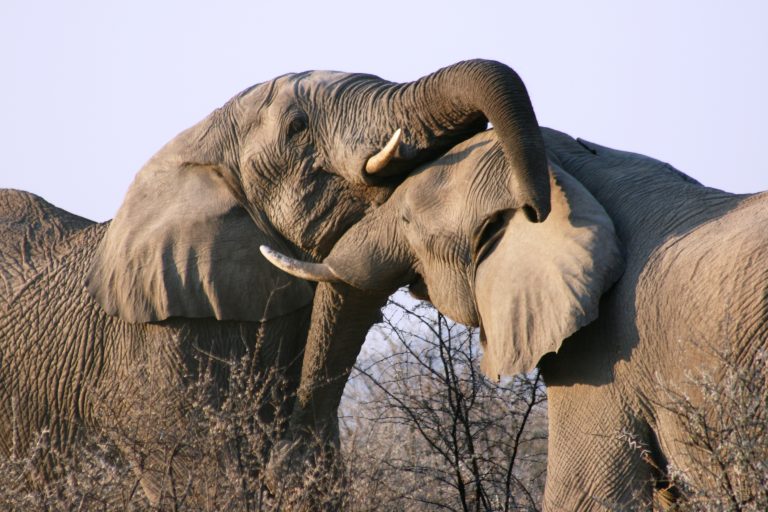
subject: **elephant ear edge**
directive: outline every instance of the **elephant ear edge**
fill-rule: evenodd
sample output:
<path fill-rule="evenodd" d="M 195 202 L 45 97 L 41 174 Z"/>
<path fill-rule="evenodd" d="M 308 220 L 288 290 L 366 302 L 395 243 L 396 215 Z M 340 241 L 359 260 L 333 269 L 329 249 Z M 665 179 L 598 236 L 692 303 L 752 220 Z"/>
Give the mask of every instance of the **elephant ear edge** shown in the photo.
<path fill-rule="evenodd" d="M 510 219 L 505 232 L 492 252 L 478 267 L 475 282 L 476 298 L 482 324 L 484 352 L 481 367 L 488 376 L 510 375 L 532 371 L 545 354 L 557 351 L 565 339 L 598 317 L 600 296 L 621 276 L 624 265 L 619 242 L 611 219 L 594 197 L 574 178 L 551 164 L 552 211 L 546 221 L 539 224 L 530 223 L 523 215 L 516 214 Z"/>
<path fill-rule="evenodd" d="M 85 285 L 89 293 L 108 314 L 132 323 L 160 321 L 172 317 L 204 318 L 213 317 L 219 320 L 264 321 L 289 313 L 312 302 L 313 290 L 309 284 L 281 272 L 268 263 L 259 252 L 259 245 L 270 244 L 287 249 L 279 240 L 259 228 L 234 197 L 220 169 L 213 165 L 183 164 L 155 157 L 135 178 L 122 205 L 96 250 Z"/>

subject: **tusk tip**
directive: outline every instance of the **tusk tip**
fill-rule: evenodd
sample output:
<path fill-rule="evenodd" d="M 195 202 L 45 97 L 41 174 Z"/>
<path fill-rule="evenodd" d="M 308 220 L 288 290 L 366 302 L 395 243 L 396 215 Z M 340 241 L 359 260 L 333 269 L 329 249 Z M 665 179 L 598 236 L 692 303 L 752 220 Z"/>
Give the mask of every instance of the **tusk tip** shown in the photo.
<path fill-rule="evenodd" d="M 368 174 L 375 174 L 385 168 L 395 155 L 401 142 L 402 136 L 402 129 L 398 128 L 381 151 L 372 157 L 366 162 L 365 169 Z"/>
<path fill-rule="evenodd" d="M 267 260 L 271 261 L 279 259 L 278 253 L 266 245 L 260 245 L 259 249 L 261 253 Z"/>
<path fill-rule="evenodd" d="M 401 142 L 402 138 L 402 129 L 398 128 L 394 133 L 392 137 L 386 146 L 391 150 L 393 154 Z"/>
<path fill-rule="evenodd" d="M 291 263 L 291 259 L 279 252 L 274 250 L 266 245 L 260 245 L 259 249 L 262 254 L 265 258 L 269 262 L 276 267 L 282 270 L 286 271 L 292 267 Z"/>
<path fill-rule="evenodd" d="M 265 257 L 272 254 L 274 252 L 269 246 L 265 245 L 260 245 L 259 248 L 260 251 Z"/>
<path fill-rule="evenodd" d="M 340 281 L 331 268 L 323 263 L 310 263 L 294 259 L 270 248 L 265 245 L 260 245 L 259 250 L 267 261 L 279 269 L 295 277 L 302 279 L 319 282 L 338 282 Z"/>

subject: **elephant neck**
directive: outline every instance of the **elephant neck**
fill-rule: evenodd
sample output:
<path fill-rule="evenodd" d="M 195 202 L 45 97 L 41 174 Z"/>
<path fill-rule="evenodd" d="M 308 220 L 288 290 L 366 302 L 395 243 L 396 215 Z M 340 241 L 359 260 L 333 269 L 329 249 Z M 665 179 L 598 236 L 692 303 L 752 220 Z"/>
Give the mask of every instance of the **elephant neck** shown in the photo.
<path fill-rule="evenodd" d="M 626 250 L 632 250 L 627 245 L 656 244 L 668 237 L 685 233 L 704 223 L 716 218 L 733 209 L 747 196 L 733 194 L 704 186 L 669 166 L 658 161 L 647 161 L 640 165 L 625 164 L 595 168 L 567 169 L 571 174 L 580 181 L 603 206 L 612 219 Z"/>

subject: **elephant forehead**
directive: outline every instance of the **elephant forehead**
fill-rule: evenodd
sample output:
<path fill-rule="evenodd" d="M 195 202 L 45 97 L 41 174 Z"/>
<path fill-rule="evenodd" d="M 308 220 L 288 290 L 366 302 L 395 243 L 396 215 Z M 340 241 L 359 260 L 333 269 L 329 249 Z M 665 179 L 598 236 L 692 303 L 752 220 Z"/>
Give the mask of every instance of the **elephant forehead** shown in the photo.
<path fill-rule="evenodd" d="M 348 74 L 334 71 L 304 71 L 306 72 L 284 74 L 269 81 L 260 83 L 247 88 L 235 97 L 240 100 L 240 106 L 255 108 L 260 111 L 276 102 L 295 99 L 301 97 L 308 97 L 327 86 L 342 80 Z"/>
<path fill-rule="evenodd" d="M 505 168 L 505 161 L 500 147 L 496 144 L 489 148 L 487 143 L 492 141 L 482 140 L 460 145 L 436 162 L 426 167 L 410 177 L 402 188 L 403 198 L 408 214 L 418 222 L 427 224 L 443 230 L 447 226 L 454 230 L 459 227 L 471 230 L 488 216 L 496 211 L 512 207 L 513 201 L 508 190 L 509 174 Z"/>
<path fill-rule="evenodd" d="M 327 100 L 336 99 L 355 86 L 383 82 L 379 77 L 367 74 L 342 72 L 338 71 L 312 71 L 294 75 L 294 87 L 291 88 L 294 95 L 301 98 L 310 104 L 317 106 L 329 107 Z"/>
<path fill-rule="evenodd" d="M 310 88 L 320 86 L 327 86 L 332 85 L 345 78 L 351 75 L 349 73 L 330 70 L 318 70 L 316 71 L 311 71 L 295 75 L 297 85 L 302 92 L 308 92 L 306 88 Z"/>
<path fill-rule="evenodd" d="M 404 200 L 406 205 L 415 213 L 430 213 L 436 210 L 440 210 L 447 214 L 453 205 L 459 206 L 462 192 L 466 190 L 469 176 L 465 173 L 459 172 L 444 164 L 437 163 L 426 171 L 409 178 L 404 187 L 405 192 Z"/>
<path fill-rule="evenodd" d="M 280 120 L 288 112 L 295 109 L 303 110 L 314 117 L 325 112 L 325 117 L 331 120 L 335 119 L 335 115 L 327 115 L 333 112 L 338 99 L 350 87 L 357 84 L 381 80 L 371 75 L 333 71 L 304 71 L 306 72 L 285 74 L 270 81 L 255 85 L 239 94 L 236 103 L 239 114 L 238 124 L 240 129 L 245 130 L 256 127 L 263 127 Z"/>

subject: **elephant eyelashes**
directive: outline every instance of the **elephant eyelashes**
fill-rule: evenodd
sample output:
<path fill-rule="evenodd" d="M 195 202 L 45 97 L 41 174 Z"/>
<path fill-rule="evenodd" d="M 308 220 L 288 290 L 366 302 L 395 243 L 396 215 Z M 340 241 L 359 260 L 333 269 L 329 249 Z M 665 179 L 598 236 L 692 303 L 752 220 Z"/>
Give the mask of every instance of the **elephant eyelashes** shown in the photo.
<path fill-rule="evenodd" d="M 294 118 L 289 124 L 287 131 L 287 136 L 289 139 L 294 137 L 307 129 L 308 125 L 307 119 L 303 116 Z"/>

